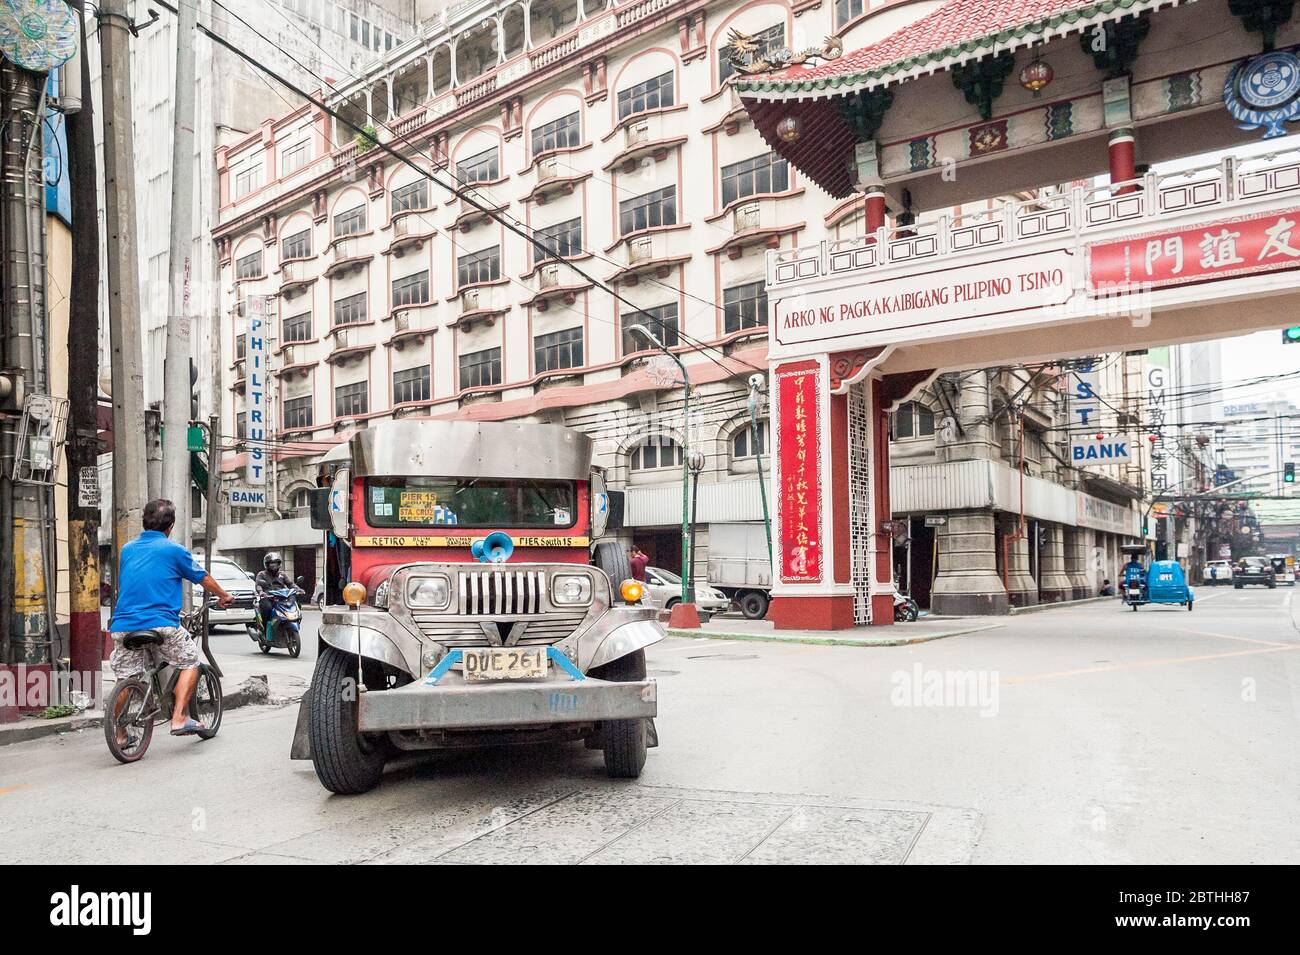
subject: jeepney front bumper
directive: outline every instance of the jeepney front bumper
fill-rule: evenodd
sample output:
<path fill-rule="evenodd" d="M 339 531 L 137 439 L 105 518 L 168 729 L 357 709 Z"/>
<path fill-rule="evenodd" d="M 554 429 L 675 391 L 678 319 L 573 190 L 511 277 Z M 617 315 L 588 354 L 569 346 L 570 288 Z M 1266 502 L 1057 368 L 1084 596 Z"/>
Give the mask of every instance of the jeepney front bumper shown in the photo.
<path fill-rule="evenodd" d="M 589 677 L 574 680 L 557 667 L 551 667 L 547 678 L 528 681 L 467 683 L 459 672 L 449 671 L 433 685 L 422 679 L 398 688 L 359 693 L 359 729 L 364 732 L 415 730 L 482 729 L 649 718 L 657 716 L 657 686 L 654 681 L 610 682 Z"/>

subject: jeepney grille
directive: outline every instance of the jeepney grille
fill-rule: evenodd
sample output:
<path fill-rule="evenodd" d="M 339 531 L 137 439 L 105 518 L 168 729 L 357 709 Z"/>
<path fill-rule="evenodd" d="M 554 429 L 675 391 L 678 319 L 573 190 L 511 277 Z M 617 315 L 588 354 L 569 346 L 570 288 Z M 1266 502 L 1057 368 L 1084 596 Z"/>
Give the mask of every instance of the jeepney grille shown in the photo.
<path fill-rule="evenodd" d="M 415 611 L 412 616 L 423 637 L 450 648 L 498 646 L 503 643 L 502 631 L 493 624 L 486 630 L 477 621 L 448 620 L 445 614 L 427 611 Z M 512 645 L 525 646 L 554 644 L 568 637 L 580 626 L 586 615 L 586 610 L 555 612 L 514 624 L 515 630 L 519 635 Z M 503 633 L 510 634 L 511 630 L 508 626 Z"/>
<path fill-rule="evenodd" d="M 546 573 L 539 570 L 485 570 L 461 571 L 458 575 L 458 613 L 469 615 L 530 615 L 543 613 L 542 600 L 546 585 Z"/>

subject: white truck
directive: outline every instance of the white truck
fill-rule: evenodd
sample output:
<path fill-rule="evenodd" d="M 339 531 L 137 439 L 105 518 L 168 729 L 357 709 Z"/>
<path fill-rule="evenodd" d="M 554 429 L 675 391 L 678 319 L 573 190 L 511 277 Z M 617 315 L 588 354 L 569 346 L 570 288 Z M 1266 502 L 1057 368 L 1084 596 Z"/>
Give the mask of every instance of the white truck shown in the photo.
<path fill-rule="evenodd" d="M 710 523 L 709 530 L 708 580 L 710 584 L 731 598 L 748 619 L 764 618 L 769 605 L 772 574 L 767 532 L 764 523 Z"/>

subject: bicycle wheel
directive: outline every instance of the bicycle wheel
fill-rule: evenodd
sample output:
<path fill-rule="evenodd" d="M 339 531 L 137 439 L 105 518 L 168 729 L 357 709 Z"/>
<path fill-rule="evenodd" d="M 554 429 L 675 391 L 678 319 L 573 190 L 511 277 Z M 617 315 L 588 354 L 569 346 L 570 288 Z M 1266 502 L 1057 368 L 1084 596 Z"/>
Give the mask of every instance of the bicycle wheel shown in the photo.
<path fill-rule="evenodd" d="M 129 679 L 117 682 L 106 703 L 103 723 L 107 746 L 114 757 L 121 762 L 128 763 L 136 761 L 143 757 L 151 740 L 154 723 L 152 713 L 147 713 L 145 709 L 148 697 L 148 685 L 140 679 Z M 123 734 L 123 742 L 118 741 L 119 726 Z"/>
<path fill-rule="evenodd" d="M 219 676 L 206 664 L 200 664 L 199 673 L 194 692 L 188 707 L 190 717 L 203 723 L 206 729 L 196 734 L 204 740 L 214 737 L 218 732 L 223 714 L 222 691 Z"/>

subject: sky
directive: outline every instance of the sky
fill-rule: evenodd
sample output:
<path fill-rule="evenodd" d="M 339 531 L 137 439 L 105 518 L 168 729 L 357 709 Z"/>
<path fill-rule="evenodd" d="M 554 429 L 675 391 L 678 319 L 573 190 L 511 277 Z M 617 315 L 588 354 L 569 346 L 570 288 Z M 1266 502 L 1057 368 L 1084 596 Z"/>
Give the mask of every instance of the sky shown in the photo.
<path fill-rule="evenodd" d="M 1222 373 L 1225 384 L 1280 374 L 1296 374 L 1295 378 L 1287 381 L 1226 391 L 1223 399 L 1229 403 L 1240 403 L 1254 398 L 1266 399 L 1280 393 L 1300 405 L 1300 373 L 1300 347 L 1300 343 L 1283 346 L 1280 330 L 1285 319 L 1280 316 L 1279 329 L 1221 340 Z M 1300 325 L 1300 315 L 1291 319 Z"/>

